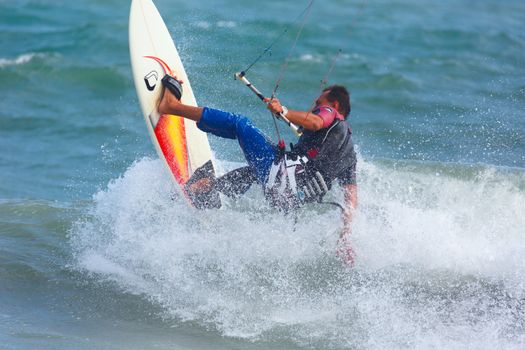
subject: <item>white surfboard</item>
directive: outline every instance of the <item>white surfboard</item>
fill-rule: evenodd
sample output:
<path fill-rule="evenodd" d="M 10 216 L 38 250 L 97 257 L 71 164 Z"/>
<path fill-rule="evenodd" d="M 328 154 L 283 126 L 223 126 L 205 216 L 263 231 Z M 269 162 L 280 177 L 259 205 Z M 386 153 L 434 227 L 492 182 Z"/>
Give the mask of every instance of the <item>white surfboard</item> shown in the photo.
<path fill-rule="evenodd" d="M 220 200 L 217 194 L 206 196 L 202 198 L 191 192 L 188 185 L 197 170 L 201 176 L 209 176 L 214 175 L 214 169 L 211 150 L 206 134 L 198 129 L 195 122 L 177 116 L 167 115 L 159 115 L 157 109 L 158 103 L 164 89 L 161 80 L 167 72 L 184 81 L 183 88 L 182 103 L 197 106 L 191 85 L 171 36 L 157 9 L 151 0 L 132 0 L 129 22 L 129 39 L 131 64 L 136 90 L 149 133 L 160 158 L 164 160 L 175 182 L 180 185 L 186 196 L 195 207 L 220 207 Z"/>

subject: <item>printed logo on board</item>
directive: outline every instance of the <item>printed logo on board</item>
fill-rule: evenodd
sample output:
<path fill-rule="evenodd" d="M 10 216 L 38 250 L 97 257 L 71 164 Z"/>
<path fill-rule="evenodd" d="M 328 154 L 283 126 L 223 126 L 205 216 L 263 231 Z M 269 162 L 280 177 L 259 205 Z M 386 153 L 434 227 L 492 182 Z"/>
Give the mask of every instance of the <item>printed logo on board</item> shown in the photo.
<path fill-rule="evenodd" d="M 158 73 L 155 71 L 150 71 L 144 78 L 145 83 L 148 90 L 149 91 L 153 91 L 155 88 L 157 84 L 158 80 Z"/>

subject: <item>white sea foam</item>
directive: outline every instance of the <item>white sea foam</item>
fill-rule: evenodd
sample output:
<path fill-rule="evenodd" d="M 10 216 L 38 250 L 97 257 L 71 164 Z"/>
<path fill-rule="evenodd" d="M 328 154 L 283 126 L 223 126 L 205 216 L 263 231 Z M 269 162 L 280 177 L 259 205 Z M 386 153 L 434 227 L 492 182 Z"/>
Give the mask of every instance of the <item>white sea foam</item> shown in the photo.
<path fill-rule="evenodd" d="M 199 21 L 195 23 L 196 26 L 203 29 L 209 29 L 213 26 L 215 26 L 221 28 L 233 28 L 237 26 L 237 23 L 233 21 L 218 21 L 214 23 L 212 23 L 205 21 Z"/>
<path fill-rule="evenodd" d="M 382 168 L 370 163 L 362 163 L 362 175 L 372 185 L 362 198 L 364 209 L 356 222 L 356 244 L 362 245 L 362 250 L 371 250 L 362 261 L 364 266 L 378 268 L 394 264 L 410 263 L 425 268 L 449 269 L 464 274 L 478 274 L 488 277 L 515 276 L 518 283 L 525 275 L 525 263 L 519 256 L 525 252 L 525 193 L 514 184 L 505 180 L 505 176 L 492 169 L 480 170 L 475 177 L 468 179 L 458 179 L 437 173 L 416 172 L 411 169 L 404 170 L 400 169 L 387 176 Z M 379 242 L 392 242 L 387 248 Z M 377 251 L 378 247 L 388 249 L 384 251 Z"/>
<path fill-rule="evenodd" d="M 318 53 L 306 53 L 299 56 L 299 60 L 305 62 L 319 63 L 326 62 L 333 62 L 336 58 L 336 62 L 340 64 L 340 63 L 352 61 L 353 62 L 358 62 L 363 61 L 363 57 L 360 55 L 355 53 L 351 54 L 343 53 L 339 55 L 336 53 L 328 53 L 330 52 L 322 54 Z"/>
<path fill-rule="evenodd" d="M 309 62 L 313 62 L 318 63 L 323 61 L 323 57 L 322 57 L 319 55 L 308 54 L 304 54 L 300 56 L 300 60 L 302 61 Z"/>
<path fill-rule="evenodd" d="M 208 22 L 204 21 L 198 21 L 196 24 L 197 27 L 204 29 L 209 29 L 211 26 L 212 25 Z"/>
<path fill-rule="evenodd" d="M 237 23 L 232 21 L 218 21 L 217 24 L 218 27 L 231 28 L 233 28 L 237 26 Z"/>
<path fill-rule="evenodd" d="M 22 65 L 27 63 L 37 57 L 43 57 L 43 54 L 35 53 L 30 53 L 26 54 L 23 54 L 13 59 L 4 58 L 0 58 L 0 68 L 8 66 L 18 65 Z"/>
<path fill-rule="evenodd" d="M 89 218 L 77 224 L 70 236 L 77 255 L 80 268 L 116 281 L 126 290 L 144 295 L 163 306 L 167 315 L 183 320 L 191 320 L 216 329 L 225 335 L 253 339 L 283 340 L 314 348 L 418 348 L 520 348 L 524 345 L 522 297 L 525 268 L 524 205 L 523 174 L 517 175 L 522 186 L 495 169 L 478 170 L 461 176 L 433 170 L 429 166 L 401 167 L 360 160 L 359 185 L 360 206 L 356 218 L 352 240 L 358 256 L 355 269 L 346 269 L 335 257 L 334 252 L 340 225 L 338 209 L 318 205 L 304 210 L 296 222 L 268 208 L 258 190 L 254 188 L 238 203 L 229 202 L 220 210 L 197 211 L 188 207 L 173 185 L 160 161 L 144 159 L 137 162 L 120 178 L 110 183 L 107 189 L 96 194 Z"/>

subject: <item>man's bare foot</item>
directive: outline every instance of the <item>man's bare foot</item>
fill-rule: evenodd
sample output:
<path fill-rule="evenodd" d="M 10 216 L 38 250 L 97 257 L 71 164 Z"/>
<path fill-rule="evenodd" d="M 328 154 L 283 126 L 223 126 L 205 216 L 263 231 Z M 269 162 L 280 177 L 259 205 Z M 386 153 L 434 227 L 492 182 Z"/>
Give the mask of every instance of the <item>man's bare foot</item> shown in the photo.
<path fill-rule="evenodd" d="M 161 98 L 158 108 L 159 114 L 174 114 L 172 109 L 176 108 L 176 106 L 180 104 L 180 102 L 168 89 L 164 89 L 163 95 Z"/>
<path fill-rule="evenodd" d="M 202 115 L 203 107 L 194 106 L 190 105 L 186 105 L 180 101 L 178 97 L 182 96 L 182 90 L 181 81 L 174 77 L 166 75 L 162 80 L 164 87 L 163 94 L 160 99 L 157 109 L 160 115 L 173 115 L 189 119 L 195 122 L 199 122 Z M 165 79 L 170 81 L 164 82 Z M 174 84 L 173 80 L 177 81 Z"/>
<path fill-rule="evenodd" d="M 205 193 L 211 191 L 211 190 L 213 186 L 213 182 L 208 178 L 202 178 L 189 186 L 189 190 L 192 192 L 197 193 Z"/>
<path fill-rule="evenodd" d="M 173 114 L 174 110 L 180 103 L 180 98 L 182 94 L 182 87 L 183 81 L 174 76 L 167 75 L 162 79 L 162 83 L 165 87 L 158 108 L 160 114 Z M 173 93 L 177 93 L 176 95 Z"/>

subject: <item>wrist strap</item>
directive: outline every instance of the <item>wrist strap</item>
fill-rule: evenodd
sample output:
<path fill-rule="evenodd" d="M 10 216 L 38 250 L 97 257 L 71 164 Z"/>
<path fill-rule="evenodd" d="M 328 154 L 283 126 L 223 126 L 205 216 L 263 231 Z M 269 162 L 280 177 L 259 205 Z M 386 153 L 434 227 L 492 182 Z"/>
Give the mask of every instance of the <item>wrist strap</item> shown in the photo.
<path fill-rule="evenodd" d="M 288 108 L 285 106 L 283 105 L 281 106 L 283 110 L 282 114 L 285 118 L 287 116 L 288 112 Z"/>

